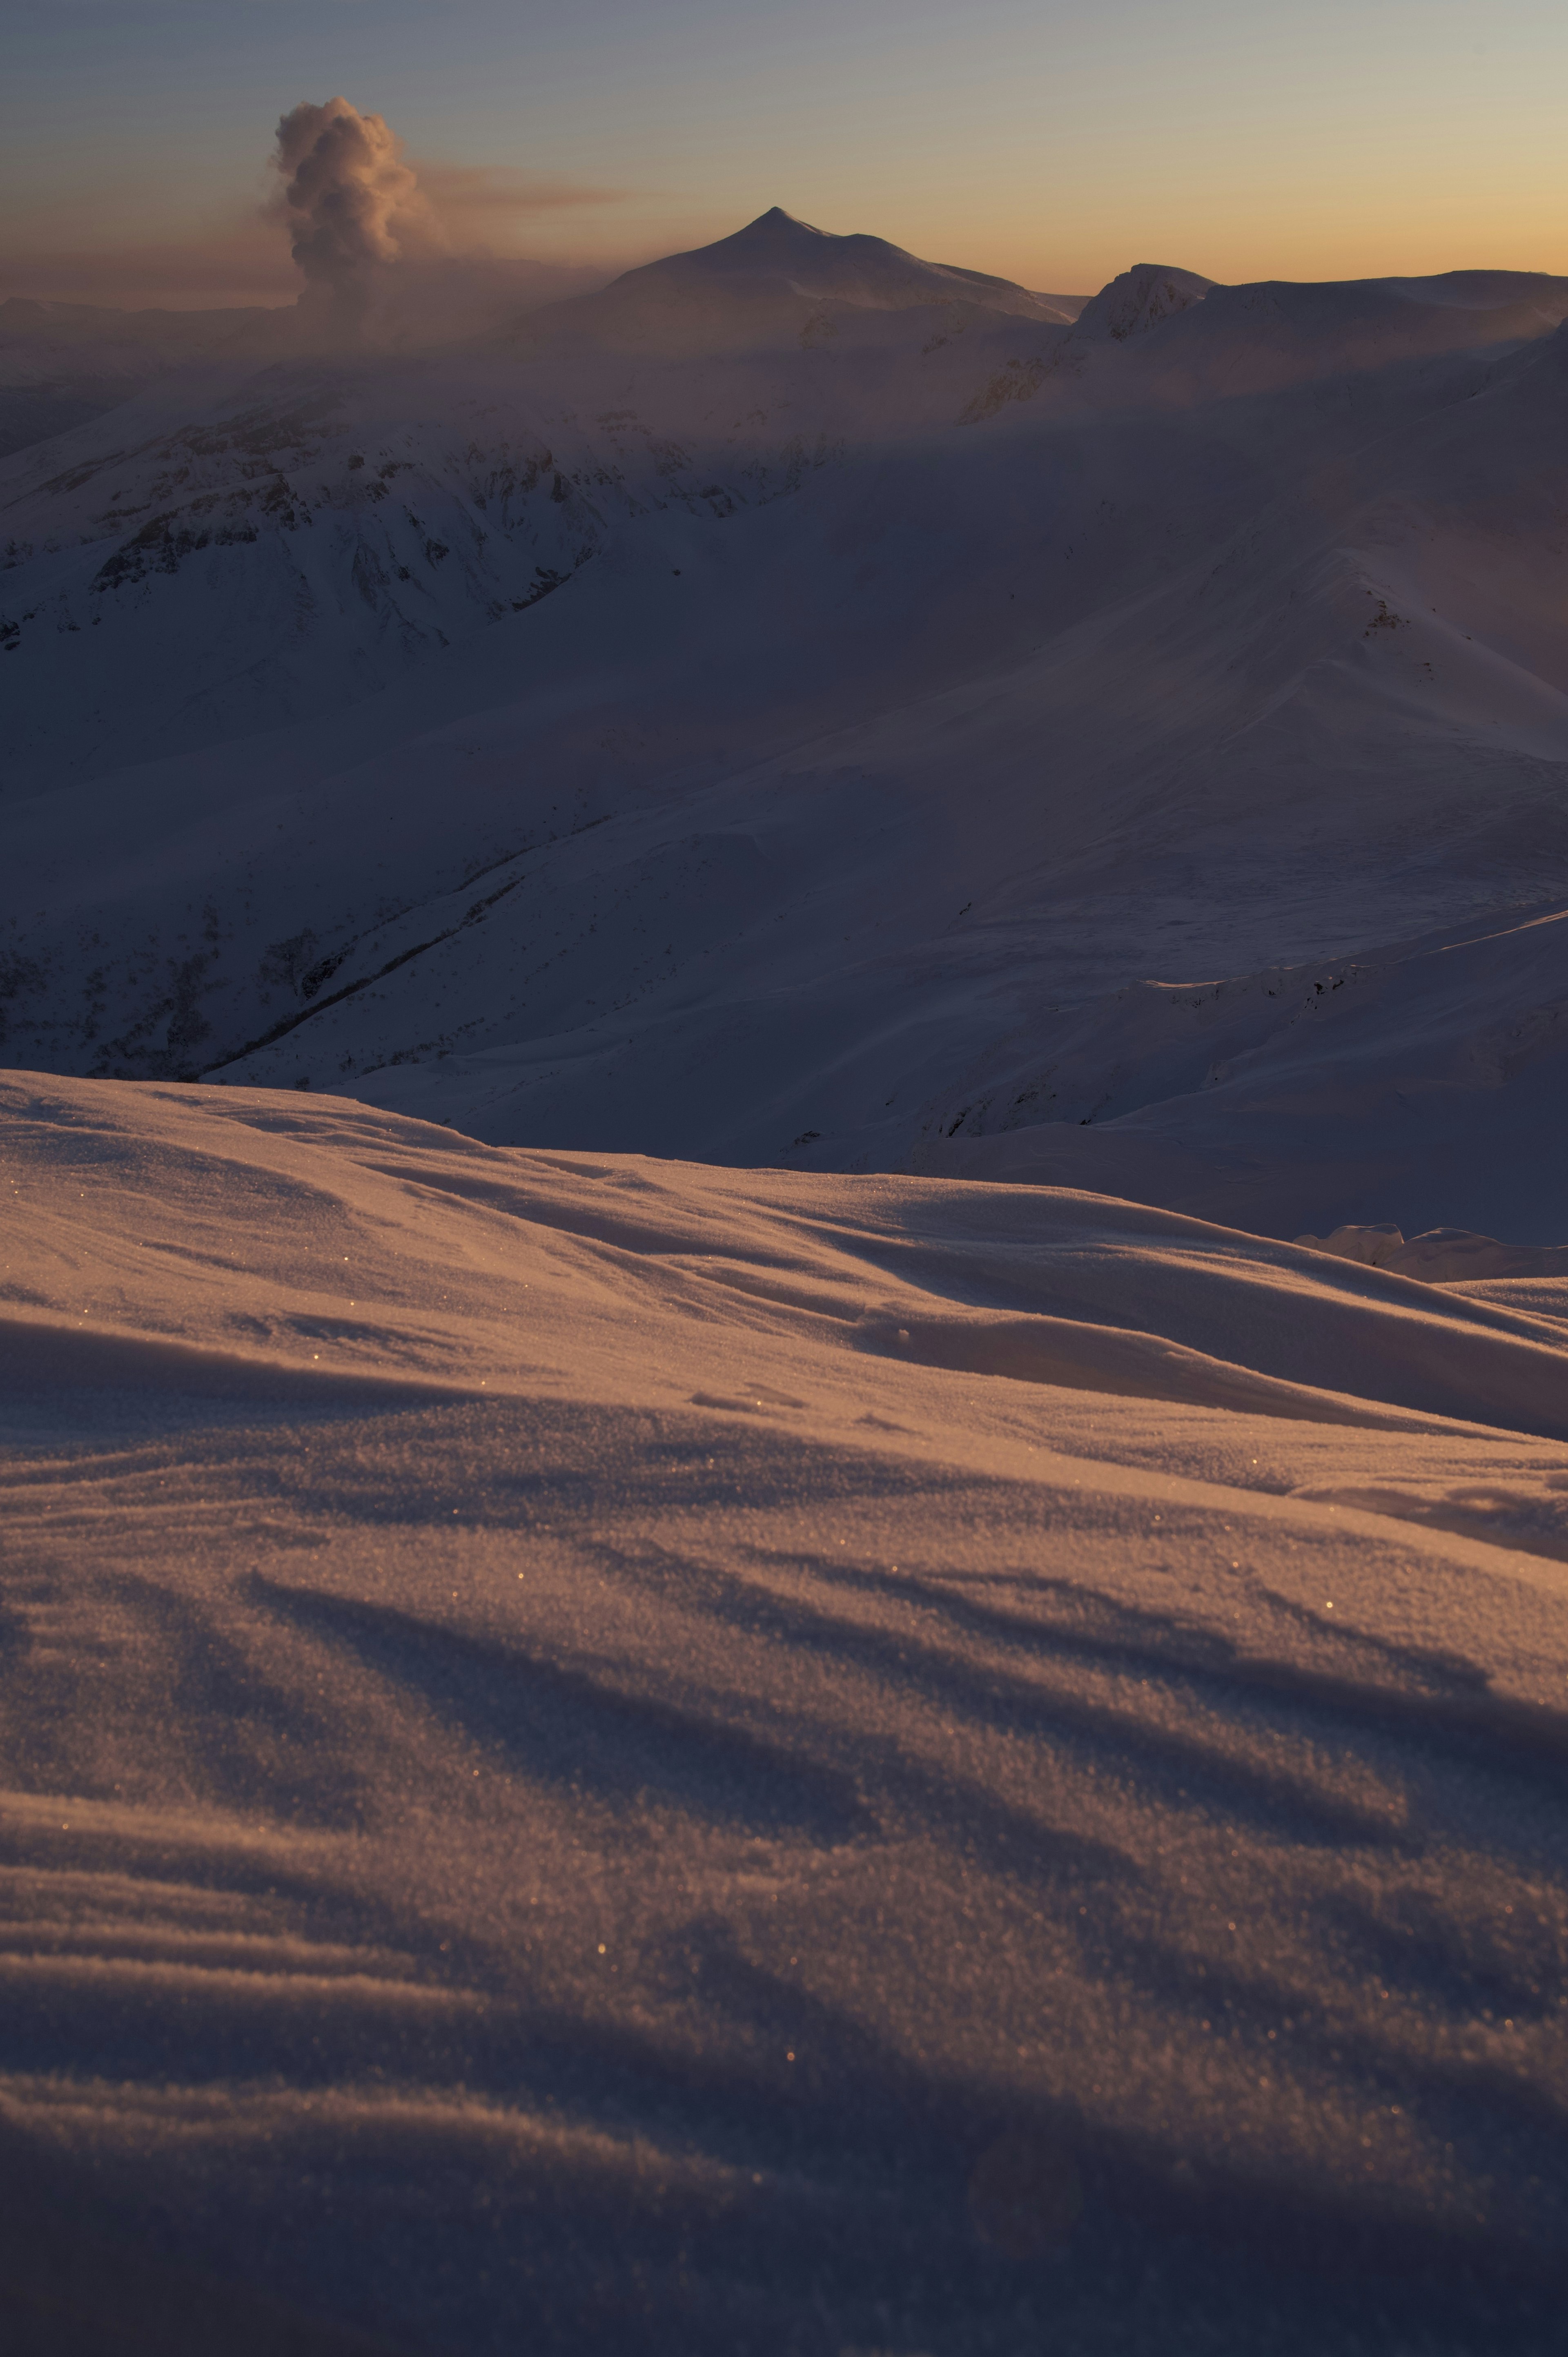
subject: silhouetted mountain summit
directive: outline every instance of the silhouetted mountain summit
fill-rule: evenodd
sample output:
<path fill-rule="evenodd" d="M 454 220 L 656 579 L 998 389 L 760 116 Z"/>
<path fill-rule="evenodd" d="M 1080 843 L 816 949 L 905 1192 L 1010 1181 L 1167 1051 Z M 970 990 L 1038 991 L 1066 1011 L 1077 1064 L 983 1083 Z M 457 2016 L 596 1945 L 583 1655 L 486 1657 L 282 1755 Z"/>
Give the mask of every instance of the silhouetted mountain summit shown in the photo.
<path fill-rule="evenodd" d="M 1085 298 L 1036 293 L 1000 277 L 927 261 L 872 234 L 826 232 L 774 206 L 742 229 L 704 247 L 668 256 L 628 271 L 598 293 L 542 310 L 531 318 L 523 334 L 561 334 L 612 343 L 681 347 L 697 334 L 707 341 L 798 334 L 819 314 L 831 318 L 833 308 L 893 311 L 961 302 L 990 311 L 1061 326 L 1071 324 Z"/>
<path fill-rule="evenodd" d="M 869 234 L 827 232 L 775 207 L 733 234 L 708 246 L 669 257 L 626 274 L 618 285 L 639 278 L 712 279 L 732 276 L 755 283 L 770 279 L 798 294 L 817 299 L 834 299 L 869 307 L 901 308 L 929 300 L 969 299 L 1003 311 L 1066 321 L 1077 314 L 1076 299 L 1038 295 L 1003 278 L 923 260 L 885 240 Z"/>
<path fill-rule="evenodd" d="M 1077 323 L 1079 336 L 1107 336 L 1119 342 L 1146 330 L 1203 301 L 1216 283 L 1203 275 L 1178 267 L 1141 263 L 1112 279 L 1082 307 Z"/>

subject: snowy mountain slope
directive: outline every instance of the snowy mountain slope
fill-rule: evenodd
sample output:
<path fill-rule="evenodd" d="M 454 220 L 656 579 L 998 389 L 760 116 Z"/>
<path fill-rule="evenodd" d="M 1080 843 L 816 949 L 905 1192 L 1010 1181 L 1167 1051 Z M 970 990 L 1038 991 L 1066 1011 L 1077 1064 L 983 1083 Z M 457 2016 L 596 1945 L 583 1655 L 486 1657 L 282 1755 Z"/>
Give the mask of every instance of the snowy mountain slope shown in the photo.
<path fill-rule="evenodd" d="M 837 301 L 830 333 L 808 332 L 813 306 L 764 271 L 736 296 L 733 268 L 714 276 L 708 292 L 736 333 L 723 366 L 700 337 L 693 350 L 626 354 L 592 296 L 535 314 L 510 341 L 435 355 L 381 351 L 356 360 L 313 355 L 232 373 L 230 382 L 157 386 L 101 425 L 26 454 L 0 475 L 0 529 L 5 535 L 0 642 L 13 656 L 5 686 L 15 701 L 5 780 L 27 788 L 312 715 L 372 692 L 418 660 L 549 594 L 627 521 L 676 505 L 715 520 L 780 495 L 847 445 L 877 447 L 949 425 L 1026 345 L 1059 339 L 1065 324 L 1019 291 L 915 266 L 926 278 Z"/>
<path fill-rule="evenodd" d="M 1446 581 L 1450 616 L 1385 625 L 1390 601 L 1340 550 L 1299 565 L 1300 509 L 1276 519 L 1271 537 L 1176 589 L 1003 681 L 949 693 L 812 749 L 812 773 L 837 773 L 832 877 L 792 905 L 779 845 L 800 765 L 779 763 L 759 844 L 775 865 L 775 903 L 741 949 L 728 896 L 722 981 L 698 1013 L 679 983 L 660 1006 L 652 974 L 623 958 L 637 920 L 587 954 L 599 987 L 583 985 L 589 1028 L 553 1040 L 545 1002 L 527 1057 L 496 1047 L 464 1067 L 461 1027 L 504 982 L 510 927 L 527 928 L 543 964 L 563 951 L 532 929 L 530 878 L 495 911 L 489 954 L 471 932 L 291 1035 L 247 1069 L 283 1080 L 306 1040 L 374 1038 L 382 1005 L 407 1002 L 378 1052 L 424 1051 L 398 1089 L 437 1087 L 462 1124 L 498 1134 L 512 1067 L 521 1064 L 532 1123 L 576 1119 L 585 1060 L 602 1074 L 591 1124 L 625 1117 L 629 1093 L 645 1134 L 669 1150 L 696 1119 L 704 1150 L 771 1160 L 804 1129 L 854 1131 L 935 1058 L 950 1056 L 954 1028 L 994 1026 L 1001 1003 L 1088 982 L 1135 951 L 1135 934 L 1170 910 L 1178 952 L 1310 940 L 1387 909 L 1468 909 L 1563 880 L 1562 707 L 1549 680 L 1467 644 L 1455 598 L 1487 599 L 1466 544 Z M 741 1126 L 757 1039 L 796 1030 L 800 1078 L 771 1133 Z M 669 1103 L 671 1074 L 647 1053 L 653 1021 L 683 1033 L 691 1066 L 713 1076 L 712 1106 Z M 1084 1053 L 1091 1072 L 1072 1121 L 1106 1114 L 1108 1043 L 1090 1032 Z M 967 1074 L 933 1126 L 986 1126 L 982 1087 Z M 1092 930 L 1068 963 L 1059 909 L 1093 885 Z M 1035 1086 L 1051 1015 L 1036 1004 L 1015 1097 Z M 946 783 L 955 730 L 972 766 L 958 835 Z M 1498 732 L 1488 769 L 1514 807 L 1477 795 L 1477 726 Z M 757 1088 L 788 1071 L 791 1051 L 779 1045 L 757 1057 Z M 889 816 L 859 849 L 870 785 L 880 785 Z M 1070 747 L 1077 776 L 1051 800 L 1050 756 Z M 620 856 L 610 826 L 575 856 L 605 864 Z M 1178 734 L 1167 683 L 1179 676 L 1195 719 Z M 967 916 L 955 890 L 941 908 L 929 888 L 938 874 L 961 875 Z M 1386 525 L 1372 518 L 1366 533 L 1390 586 Z M 845 960 L 843 982 L 822 988 L 822 947 Z M 650 1000 L 623 1029 L 606 1018 L 641 992 Z M 861 1066 L 860 1100 L 843 1104 L 846 1062 Z M 1357 757 L 1325 764 L 1320 746 L 1338 737 Z M 845 1038 L 842 1008 L 852 994 L 863 1041 Z M 1430 508 L 1418 544 L 1434 562 L 1437 518 Z M 410 1042 L 415 1005 L 443 1018 Z M 1091 810 L 1072 806 L 1086 770 L 1096 779 Z M 714 819 L 736 804 L 721 788 L 703 805 Z M 1202 812 L 1193 812 L 1191 770 L 1204 761 Z M 1045 858 L 1029 858 L 1030 834 L 1046 823 Z"/>
<path fill-rule="evenodd" d="M 1568 911 L 1539 916 L 1494 914 L 1404 945 L 1201 985 L 1141 984 L 1059 1020 L 1044 1065 L 1038 1032 L 1012 1068 L 1005 1049 L 929 1122 L 913 1165 L 930 1173 L 1091 1188 L 1280 1235 L 1305 1229 L 1329 1205 L 1333 1220 L 1378 1222 L 1395 1200 L 1412 1232 L 1484 1217 L 1493 1232 L 1519 1238 L 1564 1234 L 1563 1172 L 1568 1158 Z"/>
<path fill-rule="evenodd" d="M 1146 1120 L 1194 1085 L 1194 1051 L 1127 1039 L 1125 1006 L 1150 977 L 1243 976 L 1380 952 L 1568 898 L 1561 554 L 1565 284 L 1506 273 L 1342 288 L 1210 288 L 1194 274 L 1142 271 L 1069 327 L 947 297 L 894 307 L 827 241 L 840 295 L 794 285 L 768 220 L 703 256 L 634 275 L 639 315 L 667 301 L 670 335 L 621 335 L 615 290 L 537 317 L 503 348 L 383 362 L 295 364 L 235 387 L 195 426 L 147 408 L 122 523 L 91 433 L 12 464 L 10 482 L 38 534 L 27 580 L 51 586 L 3 662 L 26 746 L 0 810 L 10 887 L 2 969 L 12 1060 L 350 1089 L 505 1142 L 570 1139 L 750 1162 L 891 1164 L 1039 1118 L 1062 1068 L 1051 1120 Z M 1327 1200 L 1302 1207 L 1280 1164 L 1288 1123 L 1249 1148 L 1251 1223 L 1287 1232 L 1404 1214 L 1403 1199 L 1370 1203 L 1326 1169 Z M 1555 1003 L 1535 952 L 1490 982 L 1477 1038 Z M 1424 1217 L 1502 1232 L 1483 1171 Z M 1405 1034 L 1363 996 L 1356 1055 L 1399 1070 Z M 728 346 L 692 349 L 684 294 L 729 308 Z M 1463 995 L 1445 1001 L 1449 1047 L 1421 1049 L 1463 1066 Z M 1378 1165 L 1397 1198 L 1425 1153 Z M 833 336 L 800 325 L 801 303 L 836 307 Z M 1130 1112 L 1116 1093 L 1130 1060 L 1147 1093 Z M 1151 280 L 1203 293 L 1178 312 Z M 1158 1192 L 1157 1156 L 1138 1161 L 1138 1190 Z"/>
<path fill-rule="evenodd" d="M 972 304 L 848 307 L 831 341 L 805 338 L 770 266 L 758 269 L 754 307 L 733 299 L 735 265 L 706 279 L 750 341 L 722 368 L 700 343 L 694 356 L 607 351 L 593 329 L 610 294 L 534 314 L 525 352 L 440 358 L 381 354 L 356 364 L 314 359 L 149 394 L 115 414 L 113 439 L 92 428 L 14 461 L 0 493 L 6 538 L 0 634 L 11 657 L 9 780 L 26 785 L 237 735 L 367 694 L 410 662 L 556 586 L 624 517 L 678 500 L 718 516 L 797 485 L 806 469 L 843 446 L 873 447 L 1001 417 L 1021 404 L 1066 409 L 1194 398 L 1192 341 L 1169 331 L 1129 370 L 1075 332 Z M 1401 338 L 1412 318 L 1466 340 L 1541 326 L 1543 297 L 1531 281 L 1530 296 L 1477 309 L 1390 296 Z M 1248 313 L 1240 342 L 1276 377 L 1343 366 L 1332 333 L 1270 337 Z M 1207 304 L 1197 350 L 1208 375 L 1236 392 L 1236 326 Z M 1359 289 L 1350 361 L 1364 360 L 1366 299 Z"/>
<path fill-rule="evenodd" d="M 546 596 L 592 554 L 618 518 L 675 502 L 708 514 L 778 494 L 822 457 L 821 442 L 787 415 L 771 436 L 693 456 L 625 406 L 585 432 L 569 417 L 543 416 L 512 379 L 490 383 L 478 362 L 432 383 L 425 364 L 406 362 L 349 371 L 319 362 L 248 381 L 199 422 L 168 429 L 135 409 L 116 414 L 127 442 L 35 479 L 6 512 L 13 537 L 6 621 L 27 716 L 13 738 L 13 780 L 25 784 L 242 735 L 351 701 L 396 678 L 409 663 Z M 62 703 L 75 715 L 69 734 L 58 726 Z"/>
<path fill-rule="evenodd" d="M 13 778 L 27 781 L 249 733 L 371 692 L 414 657 L 546 594 L 590 554 L 603 525 L 565 477 L 528 405 L 510 403 L 504 423 L 471 383 L 455 402 L 449 381 L 431 389 L 419 362 L 348 371 L 319 361 L 249 378 L 194 423 L 167 425 L 157 397 L 115 414 L 116 441 L 59 468 L 58 445 L 9 508 L 8 630 L 29 716 L 12 735 Z M 75 725 L 62 745 L 56 712 L 70 707 Z"/>

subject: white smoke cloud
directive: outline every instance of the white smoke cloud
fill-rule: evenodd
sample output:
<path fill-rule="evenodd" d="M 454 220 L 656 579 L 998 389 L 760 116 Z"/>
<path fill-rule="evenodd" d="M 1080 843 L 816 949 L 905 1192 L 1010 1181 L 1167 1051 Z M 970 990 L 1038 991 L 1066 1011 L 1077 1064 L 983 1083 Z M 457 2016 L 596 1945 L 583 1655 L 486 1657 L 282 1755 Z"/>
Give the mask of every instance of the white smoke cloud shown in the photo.
<path fill-rule="evenodd" d="M 295 311 L 295 333 L 328 349 L 416 349 L 467 339 L 507 324 L 538 306 L 603 284 L 621 263 L 546 262 L 497 255 L 482 232 L 498 221 L 620 203 L 626 194 L 519 169 L 429 164 L 424 184 L 386 121 L 338 95 L 320 105 L 301 102 L 281 119 L 272 163 L 285 183 L 266 214 L 287 226 L 294 260 L 307 282 Z"/>
<path fill-rule="evenodd" d="M 281 201 L 290 231 L 293 254 L 311 288 L 324 290 L 340 313 L 363 315 L 388 265 L 435 257 L 446 249 L 441 224 L 388 124 L 379 115 L 363 113 L 339 95 L 321 105 L 301 102 L 281 118 L 274 163 L 285 180 Z"/>

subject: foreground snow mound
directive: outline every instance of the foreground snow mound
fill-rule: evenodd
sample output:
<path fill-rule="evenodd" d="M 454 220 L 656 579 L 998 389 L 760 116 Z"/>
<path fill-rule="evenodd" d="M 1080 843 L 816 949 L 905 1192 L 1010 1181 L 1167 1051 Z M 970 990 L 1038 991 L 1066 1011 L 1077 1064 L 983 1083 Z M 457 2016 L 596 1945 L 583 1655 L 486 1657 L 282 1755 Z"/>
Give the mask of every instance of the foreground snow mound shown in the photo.
<path fill-rule="evenodd" d="M 209 2346 L 257 2347 L 259 2284 L 273 2346 L 441 2351 L 788 2352 L 1520 2350 L 1546 2348 L 1564 2288 L 1563 1757 L 1568 1747 L 1568 1280 L 1447 1290 L 1359 1261 L 1086 1194 L 923 1179 L 725 1170 L 595 1154 L 504 1150 L 341 1099 L 11 1074 L 4 1083 L 5 1546 L 0 2079 L 15 2293 L 40 2319 L 117 2284 L 121 2308 L 203 2318 Z M 15 2226 L 43 2190 L 79 2216 L 92 2266 Z"/>

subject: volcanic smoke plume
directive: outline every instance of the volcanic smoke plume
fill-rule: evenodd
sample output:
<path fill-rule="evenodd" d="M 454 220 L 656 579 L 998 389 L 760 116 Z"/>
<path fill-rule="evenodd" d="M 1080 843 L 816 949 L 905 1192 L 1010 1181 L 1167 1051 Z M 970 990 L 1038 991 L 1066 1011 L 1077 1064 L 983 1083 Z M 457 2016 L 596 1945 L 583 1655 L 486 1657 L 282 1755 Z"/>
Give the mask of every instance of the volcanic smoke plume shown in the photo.
<path fill-rule="evenodd" d="M 339 95 L 320 105 L 300 102 L 278 124 L 275 167 L 287 178 L 282 199 L 291 231 L 293 254 L 311 286 L 329 294 L 335 311 L 361 318 L 381 273 L 387 265 L 440 252 L 445 242 L 435 213 L 420 190 L 416 173 L 401 156 L 399 142 L 382 117 L 361 113 Z"/>

